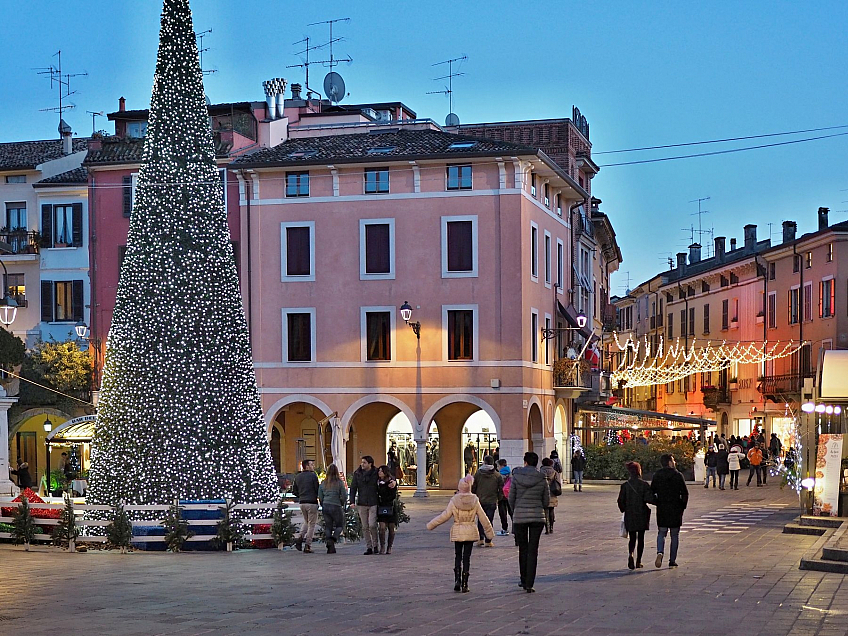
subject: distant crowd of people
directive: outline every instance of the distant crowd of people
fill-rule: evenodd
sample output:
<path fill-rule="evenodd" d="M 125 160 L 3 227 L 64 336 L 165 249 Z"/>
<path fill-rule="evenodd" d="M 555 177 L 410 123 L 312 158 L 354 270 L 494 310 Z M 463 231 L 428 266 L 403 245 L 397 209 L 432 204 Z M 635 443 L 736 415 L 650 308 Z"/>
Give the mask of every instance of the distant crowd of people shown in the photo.
<path fill-rule="evenodd" d="M 708 488 L 711 480 L 714 489 L 717 483 L 720 490 L 732 489 L 738 491 L 740 470 L 748 469 L 749 473 L 746 485 L 750 486 L 754 476 L 758 487 L 766 486 L 769 468 L 779 462 L 782 452 L 782 444 L 776 434 L 772 433 L 767 445 L 764 433 L 755 431 L 751 436 L 735 437 L 714 436 L 707 445 L 704 458 L 705 471 L 704 488 Z M 725 486 L 729 475 L 729 486 Z"/>

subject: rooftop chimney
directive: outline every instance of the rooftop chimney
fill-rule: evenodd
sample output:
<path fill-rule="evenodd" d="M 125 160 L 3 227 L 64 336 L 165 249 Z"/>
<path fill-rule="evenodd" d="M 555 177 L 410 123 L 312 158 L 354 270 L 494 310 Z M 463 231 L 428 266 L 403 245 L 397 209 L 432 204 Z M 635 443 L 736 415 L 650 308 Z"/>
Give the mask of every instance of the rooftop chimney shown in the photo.
<path fill-rule="evenodd" d="M 676 254 L 677 260 L 677 268 L 678 272 L 682 274 L 685 270 L 686 266 L 686 260 L 687 254 L 682 252 Z"/>
<path fill-rule="evenodd" d="M 735 237 L 730 239 L 730 251 L 732 251 L 736 250 L 737 246 L 737 240 Z"/>
<path fill-rule="evenodd" d="M 793 221 L 785 221 L 782 223 L 783 231 L 783 243 L 790 243 L 796 239 L 797 223 Z"/>
<path fill-rule="evenodd" d="M 757 240 L 757 226 L 753 224 L 748 224 L 744 226 L 744 248 L 747 250 L 753 251 L 755 247 Z"/>
<path fill-rule="evenodd" d="M 829 208 L 825 207 L 818 207 L 818 230 L 828 229 L 828 218 Z"/>
<path fill-rule="evenodd" d="M 302 89 L 302 85 L 298 83 L 293 83 L 291 86 L 292 100 L 302 100 L 301 93 Z"/>
<path fill-rule="evenodd" d="M 72 128 L 61 118 L 58 128 L 63 145 L 63 155 L 70 155 L 72 152 Z"/>
<path fill-rule="evenodd" d="M 125 111 L 126 109 L 126 100 L 123 96 L 119 98 L 119 111 Z"/>
<path fill-rule="evenodd" d="M 726 237 L 715 237 L 714 241 L 715 251 L 715 257 L 719 263 L 723 262 L 725 258 Z"/>
<path fill-rule="evenodd" d="M 689 265 L 694 264 L 700 262 L 701 258 L 701 245 L 697 243 L 693 243 L 693 244 L 689 246 Z"/>
<path fill-rule="evenodd" d="M 285 79 L 281 78 L 276 78 L 262 82 L 266 98 L 266 119 L 272 120 L 283 117 L 283 97 L 287 83 Z"/>

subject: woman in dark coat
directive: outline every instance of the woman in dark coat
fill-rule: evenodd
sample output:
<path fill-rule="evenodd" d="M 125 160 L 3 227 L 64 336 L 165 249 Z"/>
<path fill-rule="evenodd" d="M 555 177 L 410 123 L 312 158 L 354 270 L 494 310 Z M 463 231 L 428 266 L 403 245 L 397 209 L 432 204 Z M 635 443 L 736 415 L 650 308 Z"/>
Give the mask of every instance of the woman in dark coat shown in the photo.
<path fill-rule="evenodd" d="M 719 481 L 719 490 L 725 490 L 725 484 L 727 476 L 730 473 L 727 448 L 724 444 L 720 443 L 718 448 L 717 457 L 717 470 Z"/>
<path fill-rule="evenodd" d="M 649 529 L 650 519 L 650 510 L 646 504 L 655 504 L 655 497 L 649 484 L 640 478 L 642 474 L 641 465 L 637 462 L 627 462 L 626 467 L 631 476 L 621 487 L 618 499 L 619 510 L 624 514 L 624 523 L 629 536 L 629 547 L 628 568 L 633 569 L 643 567 L 641 561 L 644 549 L 644 539 L 645 531 Z M 636 561 L 634 565 L 634 547 L 637 551 Z"/>
<path fill-rule="evenodd" d="M 10 473 L 16 475 L 18 479 L 18 485 L 21 491 L 32 487 L 32 478 L 30 474 L 27 461 L 20 464 L 17 470 L 11 470 Z"/>
<path fill-rule="evenodd" d="M 394 502 L 397 497 L 397 483 L 388 466 L 381 466 L 378 470 L 377 495 L 378 500 L 377 513 L 377 519 L 379 526 L 379 554 L 391 554 L 394 540 L 397 518 L 395 511 Z M 386 507 L 390 510 L 390 514 L 380 514 Z M 388 530 L 388 542 L 386 545 L 386 536 Z"/>

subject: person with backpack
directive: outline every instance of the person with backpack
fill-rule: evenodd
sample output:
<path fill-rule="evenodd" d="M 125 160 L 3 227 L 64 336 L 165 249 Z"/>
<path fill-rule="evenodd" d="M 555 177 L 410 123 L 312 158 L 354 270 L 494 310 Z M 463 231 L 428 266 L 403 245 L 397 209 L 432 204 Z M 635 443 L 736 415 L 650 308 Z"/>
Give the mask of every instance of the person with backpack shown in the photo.
<path fill-rule="evenodd" d="M 562 494 L 561 474 L 556 471 L 553 464 L 553 460 L 545 457 L 542 461 L 542 467 L 540 472 L 544 475 L 548 483 L 550 495 L 547 510 L 547 520 L 545 534 L 552 534 L 555 520 L 555 509 L 558 505 L 558 496 Z"/>
<path fill-rule="evenodd" d="M 511 472 L 506 459 L 498 459 L 496 462 L 500 474 L 504 481 L 502 489 L 502 493 L 503 497 L 498 501 L 498 511 L 502 529 L 495 534 L 502 536 L 506 536 L 509 534 L 508 529 L 508 519 L 512 517 L 512 513 L 510 508 L 508 499 L 511 482 Z"/>
<path fill-rule="evenodd" d="M 483 459 L 483 464 L 474 476 L 474 482 L 472 486 L 472 493 L 476 494 L 485 513 L 491 524 L 498 506 L 499 499 L 503 497 L 503 479 L 500 473 L 494 468 L 494 458 L 487 454 Z M 493 547 L 493 540 L 487 537 L 483 525 L 478 523 L 479 538 L 477 546 Z"/>

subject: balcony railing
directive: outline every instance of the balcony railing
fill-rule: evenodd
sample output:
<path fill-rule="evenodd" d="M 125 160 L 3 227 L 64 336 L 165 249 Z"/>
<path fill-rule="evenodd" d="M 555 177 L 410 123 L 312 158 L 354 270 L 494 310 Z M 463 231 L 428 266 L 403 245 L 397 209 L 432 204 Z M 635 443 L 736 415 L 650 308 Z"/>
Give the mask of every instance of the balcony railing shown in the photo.
<path fill-rule="evenodd" d="M 758 384 L 758 389 L 761 394 L 765 396 L 773 396 L 783 394 L 799 393 L 802 381 L 800 372 L 780 375 L 772 375 L 763 377 Z"/>
<path fill-rule="evenodd" d="M 587 389 L 592 387 L 592 380 L 589 366 L 585 361 L 563 358 L 555 361 L 553 369 L 553 384 L 554 388 L 585 388 Z"/>
<path fill-rule="evenodd" d="M 701 389 L 703 396 L 703 404 L 708 408 L 715 411 L 719 404 L 730 404 L 730 396 L 729 392 L 726 388 L 718 387 L 705 387 Z"/>
<path fill-rule="evenodd" d="M 37 231 L 29 232 L 26 230 L 4 230 L 0 232 L 0 255 L 4 254 L 38 254 L 39 244 L 39 237 Z"/>

